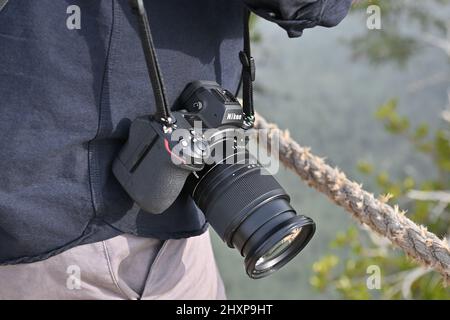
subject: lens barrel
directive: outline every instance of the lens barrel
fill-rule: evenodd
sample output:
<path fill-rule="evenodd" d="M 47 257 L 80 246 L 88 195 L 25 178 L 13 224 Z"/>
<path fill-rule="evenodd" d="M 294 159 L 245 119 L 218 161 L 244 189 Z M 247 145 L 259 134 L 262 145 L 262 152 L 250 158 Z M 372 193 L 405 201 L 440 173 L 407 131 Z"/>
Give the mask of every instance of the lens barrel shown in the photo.
<path fill-rule="evenodd" d="M 235 164 L 219 163 L 208 167 L 196 178 L 192 177 L 192 195 L 194 200 L 216 232 L 229 247 L 238 249 L 245 260 L 246 273 L 252 278 L 263 278 L 282 267 L 299 253 L 309 241 L 315 232 L 315 224 L 310 218 L 297 214 L 290 204 L 290 198 L 274 177 L 256 161 L 250 162 L 246 160 Z"/>

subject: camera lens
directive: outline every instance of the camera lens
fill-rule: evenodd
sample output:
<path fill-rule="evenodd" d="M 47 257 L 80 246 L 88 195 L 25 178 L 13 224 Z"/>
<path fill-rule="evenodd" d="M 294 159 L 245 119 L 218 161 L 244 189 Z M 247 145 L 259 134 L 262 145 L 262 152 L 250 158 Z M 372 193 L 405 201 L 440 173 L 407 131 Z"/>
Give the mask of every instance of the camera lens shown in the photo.
<path fill-rule="evenodd" d="M 272 175 L 267 172 L 262 166 L 255 161 L 247 161 L 251 157 L 247 155 L 246 159 L 234 164 L 220 163 L 212 165 L 204 169 L 197 177 L 191 176 L 192 195 L 195 202 L 203 212 L 210 224 L 222 239 L 229 247 L 238 249 L 245 260 L 246 273 L 252 278 L 262 278 L 281 268 L 298 254 L 307 244 L 315 232 L 315 224 L 310 218 L 297 214 L 290 204 L 288 195 Z"/>

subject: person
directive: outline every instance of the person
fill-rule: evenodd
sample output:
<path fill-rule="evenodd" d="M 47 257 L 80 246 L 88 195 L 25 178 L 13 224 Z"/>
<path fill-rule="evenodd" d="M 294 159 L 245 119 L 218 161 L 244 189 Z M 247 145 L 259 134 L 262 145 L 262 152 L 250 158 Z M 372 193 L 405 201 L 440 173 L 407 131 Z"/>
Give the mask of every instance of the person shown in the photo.
<path fill-rule="evenodd" d="M 225 290 L 214 260 L 205 218 L 187 193 L 183 192 L 165 213 L 157 215 L 142 211 L 129 197 L 112 174 L 111 164 L 126 139 L 131 120 L 154 111 L 153 95 L 137 30 L 136 20 L 127 1 L 89 0 L 53 1 L 0 0 L 0 150 L 0 299 L 225 299 Z M 145 1 L 170 105 L 174 102 L 187 83 L 196 80 L 212 80 L 233 91 L 237 88 L 241 75 L 241 66 L 238 56 L 243 40 L 243 13 L 245 8 L 285 29 L 290 37 L 299 37 L 305 28 L 336 25 L 346 16 L 352 0 L 200 0 L 194 1 L 172 0 L 168 1 Z M 149 192 L 159 186 L 149 183 Z"/>

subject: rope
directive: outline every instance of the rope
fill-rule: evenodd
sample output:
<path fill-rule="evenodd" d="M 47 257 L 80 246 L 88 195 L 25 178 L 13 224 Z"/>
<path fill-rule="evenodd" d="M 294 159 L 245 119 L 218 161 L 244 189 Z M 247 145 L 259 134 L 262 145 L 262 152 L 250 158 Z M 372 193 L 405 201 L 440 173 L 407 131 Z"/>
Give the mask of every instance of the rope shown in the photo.
<path fill-rule="evenodd" d="M 270 148 L 271 141 L 276 137 L 279 141 L 279 153 L 280 160 L 285 166 L 293 171 L 311 187 L 325 194 L 336 204 L 344 208 L 359 222 L 366 225 L 376 233 L 387 238 L 395 245 L 402 249 L 407 255 L 423 265 L 435 269 L 444 277 L 444 284 L 450 284 L 450 249 L 447 240 L 441 240 L 434 234 L 428 231 L 426 227 L 418 225 L 406 217 L 404 211 L 400 211 L 398 206 L 387 205 L 388 197 L 378 199 L 372 194 L 364 190 L 362 186 L 348 179 L 344 173 L 337 168 L 333 168 L 326 164 L 324 160 L 311 153 L 309 148 L 302 147 L 290 137 L 288 132 L 280 130 L 275 124 L 268 123 L 259 113 L 256 117 L 255 129 L 268 130 L 267 147 Z"/>

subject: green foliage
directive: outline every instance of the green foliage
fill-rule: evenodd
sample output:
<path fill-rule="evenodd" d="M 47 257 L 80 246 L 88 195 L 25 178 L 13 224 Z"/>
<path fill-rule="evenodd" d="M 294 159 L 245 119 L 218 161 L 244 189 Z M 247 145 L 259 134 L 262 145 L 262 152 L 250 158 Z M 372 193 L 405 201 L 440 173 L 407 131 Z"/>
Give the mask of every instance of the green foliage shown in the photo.
<path fill-rule="evenodd" d="M 368 162 L 364 161 L 359 161 L 357 167 L 360 172 L 364 174 L 370 174 L 372 173 L 374 169 L 372 164 Z"/>
<path fill-rule="evenodd" d="M 450 171 L 450 142 L 449 144 L 450 137 L 449 132 L 442 130 L 438 130 L 434 141 L 435 147 L 435 154 L 438 167 L 444 172 L 449 173 Z"/>
<path fill-rule="evenodd" d="M 372 33 L 370 37 L 357 37 L 351 40 L 349 43 L 353 48 L 353 54 L 356 59 L 366 57 L 374 64 L 379 64 L 389 59 L 395 62 L 401 66 L 404 66 L 409 59 L 420 49 L 419 44 L 411 37 L 399 34 L 388 34 L 383 31 Z"/>
<path fill-rule="evenodd" d="M 311 285 L 317 288 L 322 290 L 326 288 L 328 284 L 331 279 L 331 274 L 333 270 L 339 262 L 339 257 L 335 255 L 327 255 L 322 258 L 318 261 L 313 264 L 313 270 L 315 274 L 310 281 Z"/>
<path fill-rule="evenodd" d="M 399 250 L 394 250 L 389 242 L 361 228 L 350 227 L 347 231 L 338 233 L 329 246 L 331 252 L 314 264 L 311 284 L 319 291 L 337 292 L 341 297 L 348 299 L 368 299 L 373 298 L 396 299 L 408 298 L 419 299 L 450 299 L 450 289 L 444 288 L 440 275 L 433 271 L 424 271 L 408 258 Z M 375 117 L 393 137 L 392 143 L 409 143 L 420 153 L 429 158 L 436 172 L 436 178 L 424 180 L 417 177 L 406 175 L 394 178 L 390 173 L 377 168 L 376 164 L 361 160 L 357 167 L 360 172 L 373 180 L 385 201 L 399 202 L 409 218 L 419 224 L 425 225 L 432 232 L 441 237 L 448 236 L 450 232 L 450 204 L 444 204 L 430 200 L 422 201 L 411 199 L 407 194 L 414 189 L 431 192 L 436 191 L 450 192 L 450 127 L 444 121 L 441 128 L 433 127 L 426 123 L 413 125 L 408 116 L 399 112 L 399 100 L 391 99 L 377 109 Z M 424 33 L 432 33 L 436 35 L 444 35 L 447 21 L 438 15 L 449 11 L 449 0 L 436 0 L 427 2 L 399 0 L 378 0 L 374 1 L 360 1 L 355 10 L 365 10 L 369 4 L 380 5 L 383 15 L 383 30 L 378 32 L 369 32 L 350 41 L 355 56 L 364 57 L 376 64 L 393 62 L 404 66 L 412 56 L 419 54 L 423 43 L 421 37 Z M 368 277 L 367 268 L 371 265 L 379 266 L 382 272 L 381 290 L 369 290 L 366 282 Z M 406 31 L 397 27 L 403 19 L 409 19 L 412 27 Z M 412 159 L 407 165 L 415 166 Z M 337 256 L 346 257 L 338 260 Z"/>
<path fill-rule="evenodd" d="M 396 112 L 397 107 L 398 103 L 394 98 L 387 103 L 379 108 L 379 109 L 376 113 L 377 118 L 384 121 L 385 128 L 391 133 L 397 134 L 406 132 L 410 127 L 409 119 L 407 117 L 401 116 Z"/>
<path fill-rule="evenodd" d="M 367 32 L 351 39 L 348 43 L 352 46 L 355 58 L 367 58 L 372 64 L 379 64 L 389 62 L 394 62 L 403 67 L 409 61 L 411 57 L 420 53 L 425 44 L 423 40 L 425 32 L 439 36 L 446 36 L 449 10 L 446 5 L 450 4 L 450 0 L 431 0 L 425 1 L 393 0 L 363 0 L 358 2 L 354 7 L 355 12 L 365 12 L 369 5 L 376 5 L 380 7 L 382 16 L 382 29 L 375 32 Z M 409 27 L 402 28 L 406 21 Z"/>
<path fill-rule="evenodd" d="M 311 280 L 311 284 L 320 291 L 327 290 L 333 288 L 345 299 L 366 299 L 380 297 L 394 299 L 405 297 L 425 299 L 450 299 L 450 291 L 443 287 L 439 275 L 434 272 L 429 272 L 417 277 L 407 289 L 405 294 L 405 277 L 412 277 L 417 270 L 417 265 L 412 262 L 400 252 L 393 251 L 390 245 L 378 239 L 373 235 L 362 232 L 354 227 L 344 232 L 340 232 L 330 244 L 330 249 L 337 252 L 328 255 L 316 262 L 313 266 L 314 275 Z M 450 190 L 450 169 L 449 165 L 450 155 L 450 129 L 436 129 L 433 133 L 425 123 L 411 129 L 407 118 L 398 114 L 396 110 L 398 102 L 393 99 L 378 109 L 376 116 L 390 133 L 404 138 L 418 148 L 418 152 L 422 152 L 431 158 L 439 173 L 437 181 L 416 181 L 415 177 L 405 176 L 399 179 L 392 179 L 388 173 L 383 171 L 377 172 L 374 165 L 361 160 L 358 165 L 359 171 L 374 178 L 382 194 L 389 194 L 397 201 L 405 203 L 403 208 L 407 209 L 409 217 L 420 224 L 426 225 L 430 231 L 442 237 L 450 233 L 450 205 L 442 209 L 436 217 L 429 213 L 439 205 L 433 201 L 405 201 L 408 192 L 415 187 L 425 191 L 435 191 Z M 369 290 L 366 285 L 367 274 L 366 270 L 369 265 L 377 265 L 383 270 L 384 276 L 381 290 Z M 340 262 L 336 255 L 339 250 L 344 250 L 347 256 L 347 260 Z M 423 149 L 424 144 L 429 147 Z"/>
<path fill-rule="evenodd" d="M 405 294 L 405 277 L 412 277 L 417 270 L 417 265 L 412 262 L 400 252 L 393 251 L 390 245 L 353 227 L 345 232 L 340 232 L 330 244 L 330 249 L 337 252 L 328 255 L 314 264 L 313 269 L 314 275 L 310 282 L 314 287 L 321 291 L 333 288 L 340 293 L 343 298 L 350 299 L 366 299 L 379 297 L 393 299 L 405 297 L 409 298 L 430 299 L 450 299 L 450 291 L 444 288 L 440 279 L 440 275 L 434 272 L 427 272 L 417 277 L 407 289 Z M 383 171 L 377 173 L 374 164 L 363 161 L 359 161 L 358 168 L 360 172 L 374 178 L 382 194 L 389 194 L 395 201 L 402 202 L 410 218 L 416 222 L 427 226 L 430 231 L 442 237 L 450 233 L 450 205 L 439 210 L 437 217 L 430 214 L 439 205 L 434 201 L 406 201 L 408 191 L 414 188 L 418 188 L 424 191 L 437 191 L 450 190 L 450 130 L 443 128 L 432 131 L 425 123 L 414 128 L 410 127 L 407 117 L 402 116 L 396 112 L 398 102 L 392 99 L 378 109 L 376 116 L 390 133 L 400 136 L 416 146 L 418 151 L 427 155 L 432 159 L 439 174 L 437 180 L 417 181 L 414 177 L 406 176 L 399 179 L 392 179 L 388 173 Z M 366 270 L 369 265 L 378 265 L 385 274 L 381 290 L 369 290 L 366 285 L 367 274 Z M 340 250 L 344 250 L 348 258 L 340 264 L 336 254 Z"/>
<path fill-rule="evenodd" d="M 430 137 L 430 129 L 428 124 L 423 123 L 412 129 L 408 117 L 400 115 L 397 111 L 398 102 L 394 98 L 379 108 L 375 115 L 377 119 L 382 121 L 387 131 L 393 134 L 402 135 L 421 152 L 428 155 L 433 158 L 440 173 L 445 178 L 449 177 L 450 169 L 450 137 L 449 130 L 443 129 L 439 129 L 435 131 L 434 136 Z"/>

